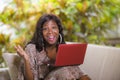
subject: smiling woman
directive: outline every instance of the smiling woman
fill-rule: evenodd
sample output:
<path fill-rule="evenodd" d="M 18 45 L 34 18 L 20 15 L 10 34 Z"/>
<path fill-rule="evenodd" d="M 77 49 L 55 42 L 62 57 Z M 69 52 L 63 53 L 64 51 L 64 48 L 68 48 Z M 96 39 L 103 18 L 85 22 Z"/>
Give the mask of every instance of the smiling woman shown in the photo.
<path fill-rule="evenodd" d="M 60 20 L 56 15 L 50 14 L 46 14 L 42 16 L 41 16 L 37 23 L 35 32 L 32 39 L 31 40 L 26 46 L 25 48 L 25 52 L 21 47 L 22 46 L 15 46 L 17 53 L 22 57 L 21 64 L 19 67 L 18 78 L 18 80 L 78 80 L 76 79 L 83 80 L 90 80 L 88 76 L 84 75 L 84 73 L 80 70 L 79 66 L 75 66 L 75 65 L 72 66 L 56 67 L 54 65 L 59 44 L 65 44 L 63 32 L 63 29 L 62 24 Z"/>

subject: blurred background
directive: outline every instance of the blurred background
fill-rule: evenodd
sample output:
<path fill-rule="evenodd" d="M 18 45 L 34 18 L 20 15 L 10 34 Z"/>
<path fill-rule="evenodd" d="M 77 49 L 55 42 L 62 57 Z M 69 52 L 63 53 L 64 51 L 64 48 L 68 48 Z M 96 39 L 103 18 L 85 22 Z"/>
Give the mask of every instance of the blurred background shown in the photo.
<path fill-rule="evenodd" d="M 8 52 L 10 53 L 14 53 L 15 51 L 14 46 L 18 44 L 19 44 L 23 47 L 24 47 L 26 43 L 30 40 L 33 34 L 38 18 L 43 14 L 48 13 L 52 13 L 58 15 L 63 23 L 64 29 L 65 40 L 71 42 L 77 42 L 101 45 L 112 46 L 116 47 L 120 47 L 120 0 L 1 0 L 0 3 L 0 67 L 5 67 L 1 64 L 3 63 L 2 53 Z"/>

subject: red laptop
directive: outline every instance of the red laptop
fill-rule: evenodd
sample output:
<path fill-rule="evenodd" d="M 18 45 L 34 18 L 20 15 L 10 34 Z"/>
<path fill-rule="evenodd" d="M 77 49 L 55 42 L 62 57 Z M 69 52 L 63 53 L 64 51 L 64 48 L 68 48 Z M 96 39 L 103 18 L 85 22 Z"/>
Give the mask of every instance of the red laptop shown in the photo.
<path fill-rule="evenodd" d="M 84 43 L 80 44 L 61 44 L 59 45 L 57 54 L 56 59 L 55 66 L 63 66 L 76 65 L 83 64 L 84 59 L 87 47 L 87 44 L 82 44 Z"/>

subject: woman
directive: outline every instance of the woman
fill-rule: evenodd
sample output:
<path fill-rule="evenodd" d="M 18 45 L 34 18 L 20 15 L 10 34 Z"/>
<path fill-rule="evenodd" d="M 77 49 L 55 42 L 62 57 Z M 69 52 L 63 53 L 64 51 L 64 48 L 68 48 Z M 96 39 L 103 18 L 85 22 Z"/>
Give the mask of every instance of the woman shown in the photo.
<path fill-rule="evenodd" d="M 63 35 L 63 28 L 60 19 L 56 16 L 52 14 L 47 14 L 40 17 L 40 19 L 38 21 L 36 26 L 36 30 L 34 34 L 32 39 L 31 40 L 26 46 L 25 51 L 18 45 L 19 46 L 15 46 L 15 48 L 18 54 L 22 57 L 21 64 L 18 75 L 18 80 L 90 80 L 88 76 L 84 75 L 83 73 L 78 66 L 72 66 L 58 67 L 54 67 L 53 65 L 55 61 L 57 51 L 59 43 L 60 44 L 65 44 L 64 38 Z"/>

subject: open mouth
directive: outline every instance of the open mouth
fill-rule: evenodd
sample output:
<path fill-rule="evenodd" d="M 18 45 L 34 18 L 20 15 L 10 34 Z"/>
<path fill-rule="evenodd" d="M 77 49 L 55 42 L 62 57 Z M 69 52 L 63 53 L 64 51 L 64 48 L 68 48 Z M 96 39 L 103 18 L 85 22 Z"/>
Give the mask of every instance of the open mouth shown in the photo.
<path fill-rule="evenodd" d="M 57 39 L 56 38 L 55 36 L 48 36 L 48 41 L 53 42 Z"/>

